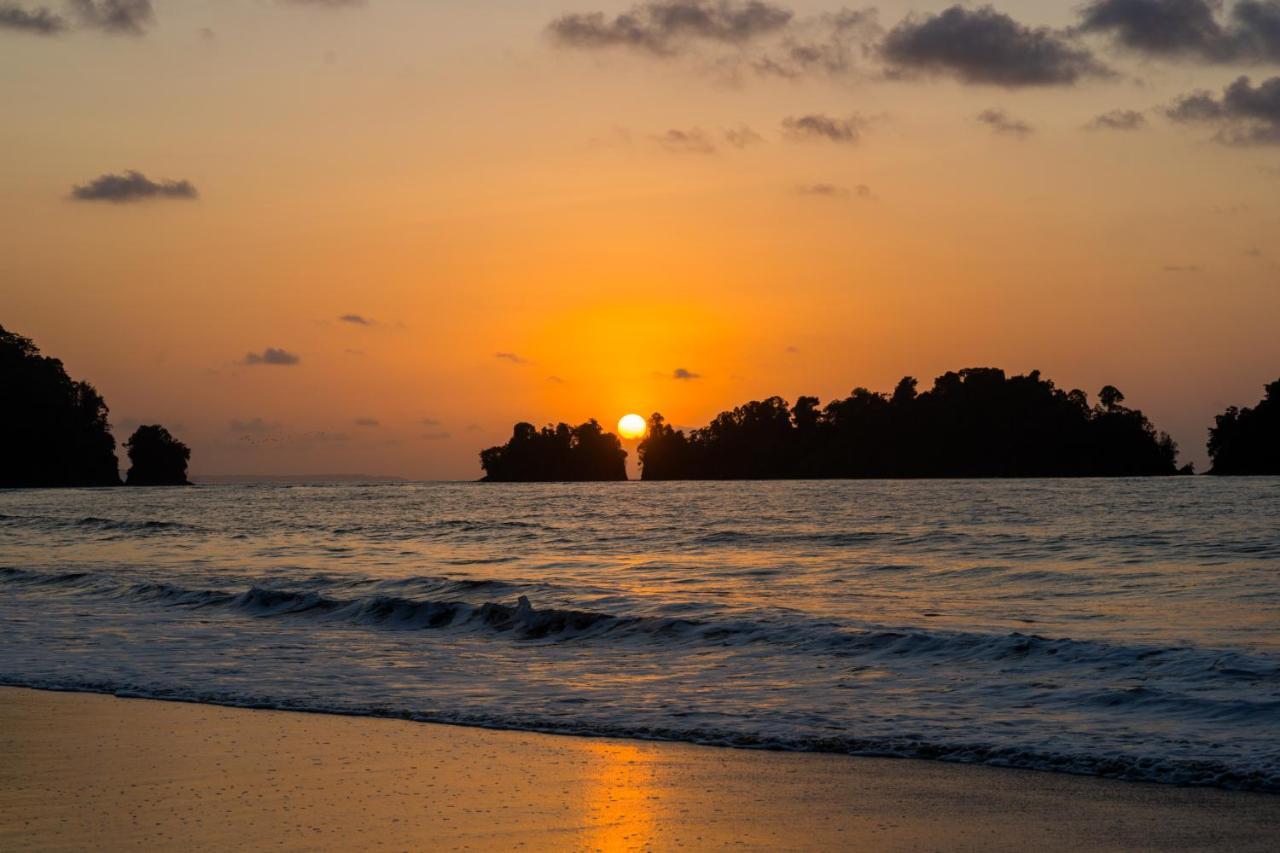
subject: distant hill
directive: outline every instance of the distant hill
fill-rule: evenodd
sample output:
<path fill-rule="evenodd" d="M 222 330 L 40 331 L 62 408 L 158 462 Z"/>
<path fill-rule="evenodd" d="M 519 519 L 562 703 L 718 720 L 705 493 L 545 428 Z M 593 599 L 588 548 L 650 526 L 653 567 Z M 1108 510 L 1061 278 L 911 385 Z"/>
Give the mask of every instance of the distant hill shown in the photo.
<path fill-rule="evenodd" d="M 412 482 L 409 479 L 395 476 L 354 473 L 339 473 L 335 474 L 198 474 L 189 476 L 193 483 L 210 485 L 245 484 L 324 484 L 347 483 L 370 483 L 375 484 Z"/>

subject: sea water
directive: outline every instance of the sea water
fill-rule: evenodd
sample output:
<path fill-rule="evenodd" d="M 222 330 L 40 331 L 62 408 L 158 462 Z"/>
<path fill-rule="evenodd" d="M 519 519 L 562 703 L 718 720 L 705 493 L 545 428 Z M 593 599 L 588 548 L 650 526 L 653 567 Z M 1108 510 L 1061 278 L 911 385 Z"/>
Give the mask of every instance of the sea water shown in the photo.
<path fill-rule="evenodd" d="M 1280 791 L 1280 479 L 1177 478 L 1120 480 L 725 482 L 720 483 L 287 485 L 0 492 L 0 683 L 258 707 L 312 710 L 562 733 L 668 739 L 730 746 L 903 756 L 1045 769 L 1139 780 Z"/>

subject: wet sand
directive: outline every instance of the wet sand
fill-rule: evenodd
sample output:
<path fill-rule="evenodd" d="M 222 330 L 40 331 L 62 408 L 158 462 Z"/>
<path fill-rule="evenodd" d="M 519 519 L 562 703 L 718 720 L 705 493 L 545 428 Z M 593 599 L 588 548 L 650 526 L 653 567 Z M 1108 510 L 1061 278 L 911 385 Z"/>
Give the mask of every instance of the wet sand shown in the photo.
<path fill-rule="evenodd" d="M 1274 850 L 1280 825 L 1280 796 L 1119 782 L 1055 774 L 917 761 L 737 750 L 664 743 L 540 735 L 365 718 L 294 713 L 0 688 L 0 850 L 82 849 L 502 849 L 607 850 L 693 848 L 915 850 Z"/>

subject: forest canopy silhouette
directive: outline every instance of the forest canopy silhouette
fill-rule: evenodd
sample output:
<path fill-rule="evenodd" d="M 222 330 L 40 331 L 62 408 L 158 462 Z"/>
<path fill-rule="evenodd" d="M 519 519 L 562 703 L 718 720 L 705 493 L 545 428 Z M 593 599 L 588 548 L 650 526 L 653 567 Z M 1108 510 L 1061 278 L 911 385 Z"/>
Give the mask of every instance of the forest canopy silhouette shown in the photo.
<path fill-rule="evenodd" d="M 1255 407 L 1239 409 L 1233 406 L 1217 416 L 1215 426 L 1210 429 L 1207 448 L 1211 461 L 1210 473 L 1217 475 L 1280 475 L 1280 378 L 1264 387 L 1264 397 Z"/>
<path fill-rule="evenodd" d="M 626 480 L 626 452 L 615 434 L 604 431 L 595 418 L 575 427 L 563 423 L 538 429 L 531 424 L 523 422 L 514 425 L 512 438 L 504 445 L 489 448 L 481 452 L 481 465 L 485 472 L 484 481 L 495 482 L 606 481 Z"/>
<path fill-rule="evenodd" d="M 638 450 L 644 480 L 923 477 L 1151 476 L 1177 474 L 1177 445 L 1167 434 L 1159 433 L 1141 411 L 1124 406 L 1124 395 L 1113 386 L 1103 387 L 1092 406 L 1083 390 L 1063 391 L 1036 372 L 1010 377 L 997 368 L 970 368 L 938 376 L 930 390 L 918 392 L 916 378 L 904 377 L 890 395 L 857 387 L 848 397 L 822 405 L 817 397 L 802 396 L 792 405 L 779 396 L 750 402 L 719 414 L 708 426 L 686 432 L 669 426 L 661 414 L 652 415 Z M 625 452 L 616 436 L 602 433 L 594 420 L 575 429 L 563 424 L 539 430 L 527 423 L 517 424 L 511 441 L 480 454 L 487 480 L 539 481 L 625 478 Z"/>
<path fill-rule="evenodd" d="M 1123 406 L 1124 395 L 1111 385 L 1102 388 L 1093 406 L 1081 390 L 1063 391 L 1037 372 L 1009 377 L 1001 369 L 980 367 L 942 374 L 928 391 L 918 392 L 916 378 L 904 377 L 890 395 L 857 388 L 847 397 L 821 405 L 817 397 L 802 396 L 792 406 L 779 396 L 751 402 L 720 414 L 709 425 L 686 434 L 667 425 L 659 413 L 651 416 L 648 435 L 638 448 L 644 479 L 839 478 L 906 477 L 1008 477 L 1164 475 L 1177 473 L 1177 446 L 1167 434 L 1158 433 L 1141 411 Z"/>
<path fill-rule="evenodd" d="M 89 382 L 70 379 L 60 359 L 44 356 L 33 342 L 0 326 L 0 488 L 35 487 L 120 486 L 116 444 L 108 419 L 109 411 L 104 399 Z M 128 442 L 133 463 L 129 484 L 186 483 L 186 463 L 190 451 L 161 427 L 141 427 Z M 181 456 L 180 480 L 177 465 L 177 455 Z"/>

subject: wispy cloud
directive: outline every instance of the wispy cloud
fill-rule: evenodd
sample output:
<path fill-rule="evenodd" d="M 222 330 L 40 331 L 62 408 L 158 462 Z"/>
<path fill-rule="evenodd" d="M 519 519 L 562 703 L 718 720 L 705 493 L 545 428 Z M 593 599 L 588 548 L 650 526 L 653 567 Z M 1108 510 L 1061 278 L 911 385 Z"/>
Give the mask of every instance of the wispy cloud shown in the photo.
<path fill-rule="evenodd" d="M 672 374 L 672 379 L 684 381 L 695 380 L 701 378 L 701 374 L 694 372 L 682 367 L 679 367 L 674 370 Z"/>
<path fill-rule="evenodd" d="M 1087 130 L 1106 130 L 1129 131 L 1142 129 L 1147 126 L 1146 118 L 1142 112 L 1134 110 L 1117 109 L 1098 115 L 1084 126 Z"/>
<path fill-rule="evenodd" d="M 808 114 L 784 118 L 781 124 L 786 135 L 794 139 L 820 139 L 843 144 L 853 144 L 859 141 L 862 129 L 868 124 L 867 120 L 856 114 L 847 118 L 837 118 L 822 114 Z"/>
<path fill-rule="evenodd" d="M 987 109 L 977 115 L 977 120 L 991 128 L 994 132 L 1019 138 L 1024 138 L 1034 132 L 1033 128 L 1028 123 L 1010 116 L 1004 111 L 999 109 Z"/>
<path fill-rule="evenodd" d="M 520 365 L 527 365 L 533 363 L 528 359 L 523 357 L 513 352 L 496 352 L 494 358 L 507 361 L 513 364 Z"/>

